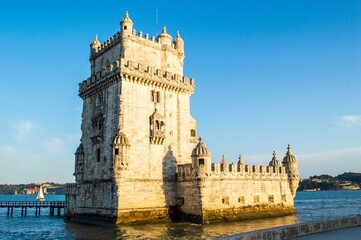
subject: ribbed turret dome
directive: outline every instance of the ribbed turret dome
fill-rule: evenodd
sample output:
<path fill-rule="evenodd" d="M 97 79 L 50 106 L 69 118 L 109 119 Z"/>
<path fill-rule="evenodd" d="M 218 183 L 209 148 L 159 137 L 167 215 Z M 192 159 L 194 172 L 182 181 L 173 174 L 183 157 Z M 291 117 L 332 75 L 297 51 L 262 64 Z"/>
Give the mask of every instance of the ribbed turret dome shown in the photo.
<path fill-rule="evenodd" d="M 127 138 L 124 133 L 121 132 L 117 134 L 114 139 L 114 145 L 129 145 L 129 142 Z"/>
<path fill-rule="evenodd" d="M 205 145 L 203 142 L 203 138 L 201 137 L 199 137 L 199 141 L 195 148 L 193 149 L 192 153 L 192 157 L 205 156 L 209 156 L 209 157 L 211 156 L 211 152 L 210 151 Z"/>
<path fill-rule="evenodd" d="M 82 143 L 81 143 L 77 149 L 75 154 L 77 155 L 82 154 L 84 154 L 84 151 Z"/>
<path fill-rule="evenodd" d="M 282 165 L 280 161 L 278 160 L 277 155 L 275 151 L 273 151 L 273 157 L 271 161 L 269 162 L 269 166 L 280 166 Z"/>
<path fill-rule="evenodd" d="M 293 154 L 291 150 L 290 144 L 288 144 L 286 156 L 283 158 L 283 162 L 297 162 L 297 159 Z"/>

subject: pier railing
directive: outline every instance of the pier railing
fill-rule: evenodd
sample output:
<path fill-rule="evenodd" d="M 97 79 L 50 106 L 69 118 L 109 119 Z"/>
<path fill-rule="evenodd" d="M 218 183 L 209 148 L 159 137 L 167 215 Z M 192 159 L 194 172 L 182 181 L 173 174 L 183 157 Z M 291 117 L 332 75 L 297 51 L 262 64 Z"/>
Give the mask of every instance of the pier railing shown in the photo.
<path fill-rule="evenodd" d="M 55 209 L 57 209 L 57 215 L 60 215 L 62 207 L 63 208 L 65 208 L 65 201 L 0 201 L 0 208 L 7 208 L 7 215 L 9 216 L 13 216 L 13 212 L 14 208 L 21 208 L 21 215 L 26 217 L 27 213 L 27 209 L 30 208 L 35 208 L 35 214 L 36 216 L 40 215 L 41 208 L 49 208 L 50 210 L 50 215 L 54 217 Z"/>

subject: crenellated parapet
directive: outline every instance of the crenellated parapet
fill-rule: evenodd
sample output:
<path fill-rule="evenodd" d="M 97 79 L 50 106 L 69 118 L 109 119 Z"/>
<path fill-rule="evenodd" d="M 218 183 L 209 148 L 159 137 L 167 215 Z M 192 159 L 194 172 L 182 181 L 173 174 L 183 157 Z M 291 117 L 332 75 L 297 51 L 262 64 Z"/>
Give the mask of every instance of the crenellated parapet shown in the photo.
<path fill-rule="evenodd" d="M 98 72 L 92 76 L 85 80 L 80 83 L 79 84 L 79 96 L 83 99 L 99 91 L 108 87 L 114 83 L 118 81 L 120 81 L 120 74 L 119 61 L 115 61 L 117 62 L 111 63 L 112 67 L 107 70 L 103 70 Z"/>
<path fill-rule="evenodd" d="M 209 172 L 204 171 L 203 166 L 202 166 L 197 170 L 192 167 L 192 164 L 188 164 L 178 165 L 178 180 L 181 181 L 194 180 L 194 178 L 200 178 L 208 181 L 225 179 L 236 180 L 247 180 L 251 179 L 256 180 L 273 180 L 277 179 L 282 180 L 287 180 L 288 178 L 285 167 L 281 166 L 273 166 L 251 165 L 229 164 L 215 163 L 211 163 L 211 171 Z"/>
<path fill-rule="evenodd" d="M 179 92 L 184 92 L 192 94 L 195 88 L 195 79 L 184 76 L 167 71 L 163 71 L 160 69 L 155 69 L 150 66 L 144 66 L 139 63 L 135 63 L 131 61 L 126 61 L 121 67 L 122 76 L 122 80 L 124 80 L 139 83 L 145 85 L 151 85 L 155 87 L 163 88 L 167 90 L 171 90 Z"/>
<path fill-rule="evenodd" d="M 220 163 L 211 163 L 211 152 L 205 145 L 201 136 L 198 143 L 192 151 L 192 164 L 188 164 L 178 165 L 178 181 L 188 181 L 203 180 L 207 181 L 222 180 L 258 180 L 262 181 L 266 180 L 280 180 L 285 182 L 289 182 L 289 184 L 292 194 L 296 191 L 299 179 L 298 175 L 297 160 L 291 152 L 289 147 L 282 165 L 277 158 L 277 154 L 273 150 L 273 157 L 268 166 L 260 165 L 254 165 L 244 164 L 241 154 L 237 164 L 232 163 L 228 164 L 223 154 Z"/>
<path fill-rule="evenodd" d="M 121 42 L 123 47 L 126 47 L 126 41 L 130 40 L 161 50 L 165 48 L 176 53 L 180 55 L 184 55 L 184 43 L 178 31 L 174 40 L 166 31 L 166 26 L 163 27 L 162 32 L 159 36 L 151 36 L 147 33 L 144 33 L 133 28 L 133 25 L 127 13 L 126 16 L 122 21 L 121 26 L 121 31 L 119 31 L 109 38 L 102 43 L 98 42 L 98 37 L 96 37 L 91 45 L 92 50 L 90 59 L 97 57 L 109 49 Z M 127 27 L 124 31 L 123 27 Z"/>
<path fill-rule="evenodd" d="M 115 82 L 122 80 L 134 82 L 146 85 L 150 85 L 172 91 L 183 92 L 191 94 L 194 93 L 195 85 L 195 79 L 184 76 L 167 71 L 163 71 L 159 69 L 155 69 L 149 66 L 143 66 L 140 64 L 136 64 L 131 61 L 127 61 L 121 68 L 118 60 L 110 64 L 112 66 L 107 70 L 103 70 L 98 72 L 86 80 L 82 81 L 79 85 L 79 96 L 83 98 L 83 99 L 92 94 L 111 85 Z"/>

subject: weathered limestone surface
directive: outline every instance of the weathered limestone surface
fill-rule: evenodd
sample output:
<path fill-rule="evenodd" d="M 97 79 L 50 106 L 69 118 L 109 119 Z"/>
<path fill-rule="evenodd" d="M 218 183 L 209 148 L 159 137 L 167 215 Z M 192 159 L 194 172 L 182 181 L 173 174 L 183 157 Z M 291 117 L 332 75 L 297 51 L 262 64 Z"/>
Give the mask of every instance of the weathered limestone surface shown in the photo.
<path fill-rule="evenodd" d="M 216 238 L 214 239 L 221 240 L 262 240 L 266 239 L 269 240 L 276 240 L 291 239 L 312 234 L 325 232 L 345 228 L 357 227 L 361 226 L 361 216 L 356 216 L 354 217 L 349 217 L 329 220 L 310 222 L 303 223 L 285 226 L 262 230 L 255 231 Z M 357 236 L 354 236 L 354 239 L 357 239 Z M 342 239 L 342 236 L 339 237 Z"/>
<path fill-rule="evenodd" d="M 181 220 L 205 223 L 210 221 L 233 220 L 294 213 L 293 200 L 299 181 L 297 160 L 289 150 L 281 164 L 275 154 L 269 166 L 244 165 L 242 161 L 237 164 L 226 164 L 225 159 L 220 163 L 211 163 L 211 155 L 201 138 L 196 146 L 197 125 L 190 113 L 190 97 L 194 92 L 196 80 L 183 77 L 184 43 L 179 34 L 173 39 L 166 31 L 165 27 L 160 35 L 155 38 L 141 32 L 137 33 L 127 13 L 120 25 L 120 31 L 101 44 L 97 36 L 90 45 L 91 76 L 79 84 L 79 96 L 83 99 L 82 134 L 81 142 L 75 154 L 75 183 L 68 185 L 66 215 L 71 218 L 83 221 L 101 221 L 113 223 L 127 223 Z"/>

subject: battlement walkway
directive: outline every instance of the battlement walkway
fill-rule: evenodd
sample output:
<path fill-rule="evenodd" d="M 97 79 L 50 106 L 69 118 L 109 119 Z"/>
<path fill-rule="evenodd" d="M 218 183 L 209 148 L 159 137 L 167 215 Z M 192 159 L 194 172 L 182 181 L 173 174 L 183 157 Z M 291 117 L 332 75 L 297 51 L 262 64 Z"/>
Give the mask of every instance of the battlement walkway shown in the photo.
<path fill-rule="evenodd" d="M 14 208 L 21 208 L 21 216 L 26 216 L 27 214 L 27 209 L 30 208 L 35 208 L 35 214 L 36 216 L 40 216 L 42 207 L 43 208 L 50 208 L 50 216 L 54 216 L 55 214 L 55 210 L 56 208 L 58 217 L 61 213 L 61 209 L 65 209 L 65 201 L 0 201 L 0 208 L 7 208 L 7 216 L 13 216 Z"/>

